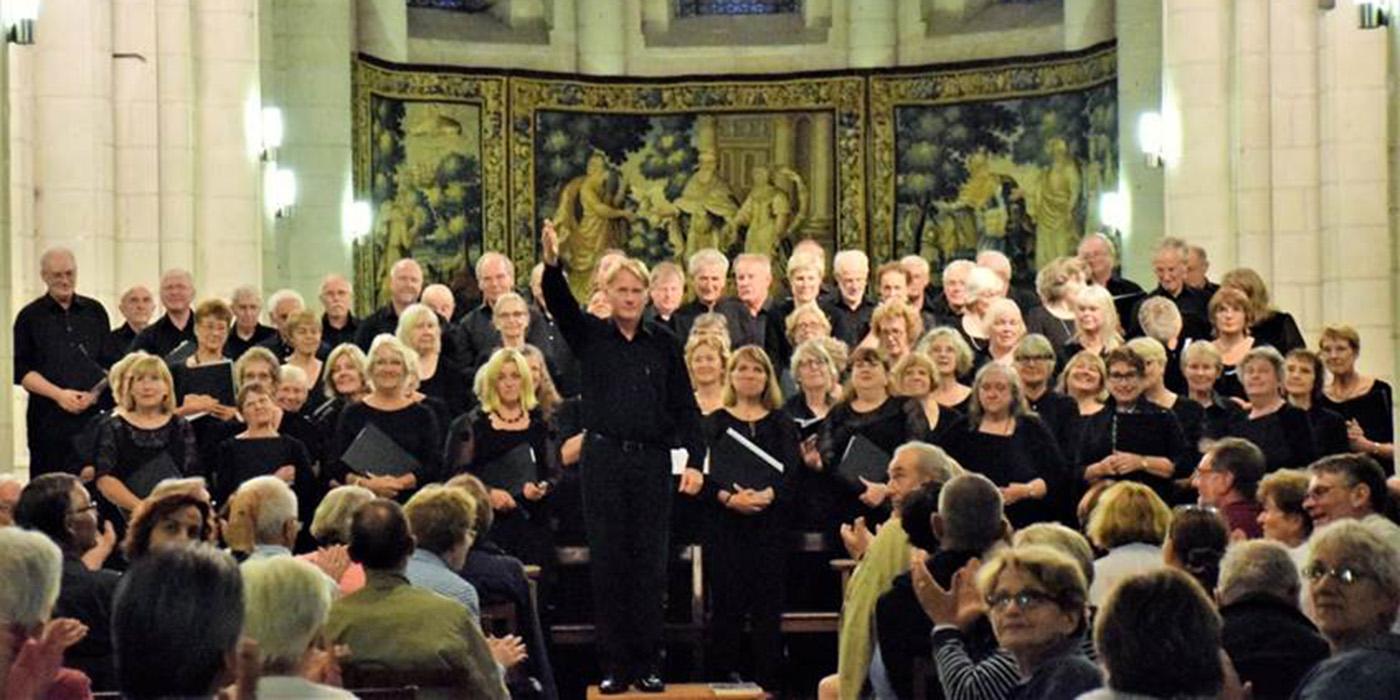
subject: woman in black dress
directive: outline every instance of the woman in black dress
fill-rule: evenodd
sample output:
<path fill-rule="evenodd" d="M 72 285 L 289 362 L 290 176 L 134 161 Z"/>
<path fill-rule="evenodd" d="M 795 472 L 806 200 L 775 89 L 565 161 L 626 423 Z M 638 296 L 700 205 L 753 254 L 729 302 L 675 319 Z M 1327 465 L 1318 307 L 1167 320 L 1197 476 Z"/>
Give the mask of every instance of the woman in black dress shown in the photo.
<path fill-rule="evenodd" d="M 737 459 L 750 460 L 754 448 L 764 453 L 758 459 L 744 462 L 757 469 L 741 471 L 748 483 L 721 483 L 707 479 L 710 506 L 705 536 L 707 564 L 712 593 L 711 643 L 712 677 L 728 680 L 751 678 L 775 692 L 781 687 L 782 655 L 781 625 L 786 564 L 789 544 L 788 515 L 794 477 L 802 471 L 798 427 L 780 410 L 781 396 L 773 366 L 761 347 L 750 345 L 737 349 L 727 365 L 724 407 L 702 419 L 706 443 L 711 448 L 711 475 L 733 465 L 717 464 L 716 460 L 738 455 Z M 742 644 L 746 620 L 750 626 L 751 646 Z M 752 658 L 751 671 L 742 662 Z"/>
<path fill-rule="evenodd" d="M 1389 474 L 1394 474 L 1394 433 L 1392 423 L 1392 390 L 1390 385 L 1380 379 L 1357 372 L 1356 365 L 1360 349 L 1360 334 L 1351 326 L 1328 326 L 1323 331 L 1320 342 L 1320 353 L 1332 378 L 1324 391 L 1322 405 L 1342 415 L 1348 421 L 1348 435 L 1352 450 L 1368 454 L 1375 458 Z"/>
<path fill-rule="evenodd" d="M 843 401 L 833 408 L 826 418 L 819 441 L 821 469 L 841 495 L 836 507 L 839 520 L 828 524 L 828 529 L 833 532 L 844 522 L 863 516 L 870 522 L 883 519 L 888 513 L 879 510 L 887 499 L 887 490 L 883 482 L 864 481 L 854 482 L 840 476 L 837 471 L 854 438 L 861 436 L 889 456 L 914 433 L 914 412 L 909 410 L 907 400 L 891 395 L 889 369 L 882 355 L 874 348 L 860 347 L 853 352 L 850 361 L 850 377 Z"/>
<path fill-rule="evenodd" d="M 1314 442 L 1319 458 L 1350 451 L 1346 419 L 1340 414 L 1323 406 L 1322 401 L 1325 376 L 1323 361 L 1318 354 L 1306 348 L 1297 348 L 1288 352 L 1285 358 L 1285 370 L 1284 389 L 1289 403 L 1305 411 L 1312 424 Z"/>
<path fill-rule="evenodd" d="M 1208 310 L 1215 337 L 1212 342 L 1221 357 L 1221 375 L 1215 386 L 1216 392 L 1225 397 L 1244 398 L 1245 394 L 1240 374 L 1243 358 L 1255 347 L 1261 345 L 1248 333 L 1254 317 L 1253 307 L 1243 292 L 1233 288 L 1222 288 L 1216 292 L 1210 301 Z"/>
<path fill-rule="evenodd" d="M 1108 397 L 1107 383 L 1107 369 L 1102 358 L 1092 351 L 1080 351 L 1068 359 L 1057 383 L 1057 390 L 1075 402 L 1075 411 L 1070 414 L 1063 429 L 1062 455 L 1071 462 L 1074 457 L 1079 436 L 1087 422 L 1103 410 Z"/>
<path fill-rule="evenodd" d="M 291 485 L 297 492 L 300 501 L 307 496 L 314 496 L 314 490 L 302 486 L 314 482 L 315 477 L 310 468 L 310 459 L 307 447 L 298 439 L 277 434 L 277 408 L 268 390 L 262 384 L 248 384 L 238 394 L 238 408 L 246 424 L 245 430 L 221 442 L 215 450 L 215 460 L 210 470 L 212 495 L 215 503 L 225 503 L 243 482 L 258 476 L 273 475 Z M 299 517 L 314 514 L 316 502 L 310 502 L 300 507 Z"/>
<path fill-rule="evenodd" d="M 1073 443 L 1071 433 L 1078 411 L 1077 401 L 1065 394 L 1052 389 L 1054 371 L 1057 358 L 1055 347 L 1051 340 L 1040 334 L 1032 333 L 1024 337 L 1017 346 L 1014 356 L 1014 366 L 1021 380 L 1029 408 L 1043 420 L 1056 436 L 1063 454 L 1069 454 Z"/>
<path fill-rule="evenodd" d="M 372 392 L 359 402 L 346 407 L 341 414 L 334 437 L 338 482 L 367 487 L 381 497 L 406 500 L 419 485 L 439 478 L 443 438 L 435 412 L 408 396 L 409 377 L 417 374 L 417 354 L 391 335 L 382 334 L 374 339 L 368 357 L 368 370 Z M 390 438 L 395 445 L 413 459 L 417 464 L 384 465 L 386 472 L 377 474 L 371 469 L 357 471 L 343 462 L 343 456 L 366 427 L 372 424 Z"/>
<path fill-rule="evenodd" d="M 1076 468 L 1081 471 L 1074 502 L 1082 491 L 1100 481 L 1135 481 L 1149 486 L 1166 502 L 1171 502 L 1173 478 L 1188 475 L 1195 464 L 1186 458 L 1187 443 L 1175 416 L 1171 411 L 1152 402 L 1144 396 L 1146 362 L 1126 345 L 1111 352 L 1107 361 L 1110 397 L 1104 410 L 1088 420 L 1080 434 L 1075 456 Z"/>
<path fill-rule="evenodd" d="M 1143 397 L 1152 403 L 1174 413 L 1186 441 L 1187 453 L 1182 459 L 1189 459 L 1192 469 L 1202 454 L 1199 449 L 1205 412 L 1204 407 L 1185 396 L 1175 392 L 1166 385 L 1165 379 L 1169 370 L 1169 353 L 1157 339 L 1149 337 L 1139 337 L 1128 342 L 1127 347 L 1144 360 L 1145 368 Z M 1189 455 L 1196 455 L 1193 460 Z"/>
<path fill-rule="evenodd" d="M 938 374 L 933 362 L 925 355 L 917 352 L 908 354 L 895 365 L 892 371 L 895 394 L 906 398 L 911 403 L 910 410 L 915 419 L 915 428 L 910 438 L 941 446 L 946 444 L 952 432 L 963 428 L 963 417 L 956 411 L 939 405 L 933 394 L 933 390 Z"/>
<path fill-rule="evenodd" d="M 310 310 L 301 310 L 289 315 L 284 323 L 285 331 L 293 352 L 284 360 L 284 364 L 301 368 L 308 380 L 307 402 L 298 410 L 306 415 L 310 416 L 322 401 L 322 388 L 320 382 L 323 371 L 322 325 L 319 316 Z"/>
<path fill-rule="evenodd" d="M 1001 489 L 1008 519 L 1018 528 L 1036 522 L 1051 520 L 1056 514 L 1054 489 L 1064 485 L 1065 464 L 1054 435 L 1041 419 L 1029 411 L 1019 377 L 1013 369 L 998 363 L 990 363 L 979 371 L 973 386 L 973 397 L 968 414 L 968 429 L 953 440 L 948 453 L 966 469 L 983 474 Z"/>
<path fill-rule="evenodd" d="M 449 357 L 441 352 L 442 344 L 442 331 L 440 319 L 432 309 L 422 304 L 414 304 L 405 309 L 400 316 L 396 334 L 398 341 L 417 352 L 418 358 L 418 390 L 427 397 L 437 400 L 428 405 L 437 411 L 440 424 L 444 425 L 467 411 L 470 404 L 469 379 L 458 365 Z"/>
<path fill-rule="evenodd" d="M 971 388 L 962 382 L 961 378 L 970 374 L 973 366 L 973 351 L 957 330 L 948 326 L 940 326 L 928 332 L 916 347 L 916 352 L 928 355 L 937 369 L 937 380 L 932 394 L 941 406 L 954 409 L 966 415 L 966 407 L 971 395 Z"/>
<path fill-rule="evenodd" d="M 100 427 L 96 463 L 96 486 L 103 497 L 125 514 L 132 512 L 160 480 L 198 474 L 198 452 L 193 430 L 185 419 L 175 414 L 175 392 L 170 372 L 163 359 L 145 354 L 126 365 L 121 393 L 122 403 L 112 417 Z"/>
<path fill-rule="evenodd" d="M 1085 284 L 1087 270 L 1078 257 L 1059 257 L 1040 269 L 1036 277 L 1036 290 L 1043 304 L 1028 310 L 1025 320 L 1028 333 L 1044 335 L 1054 349 L 1061 348 L 1070 341 L 1074 331 L 1075 311 L 1071 302 Z"/>
<path fill-rule="evenodd" d="M 195 348 L 187 357 L 171 362 L 170 367 L 176 394 L 177 414 L 195 421 L 192 416 L 212 415 L 216 420 L 228 420 L 234 417 L 236 410 L 232 396 L 221 397 L 200 393 L 193 393 L 188 378 L 192 369 L 209 366 L 223 366 L 228 374 L 230 387 L 232 383 L 232 363 L 225 353 L 230 326 L 233 316 L 232 311 L 226 303 L 218 299 L 210 299 L 199 303 L 194 312 L 194 331 L 196 338 Z"/>
<path fill-rule="evenodd" d="M 333 447 L 333 436 L 341 414 L 346 406 L 360 401 L 370 392 L 366 356 L 354 343 L 344 343 L 332 349 L 325 360 L 321 384 L 323 388 L 323 401 L 311 416 L 310 421 L 326 452 L 317 456 L 321 464 L 326 465 L 334 463 L 337 456 L 328 453 Z"/>
<path fill-rule="evenodd" d="M 1278 310 L 1272 306 L 1268 289 L 1262 278 L 1255 270 L 1248 268 L 1237 268 L 1226 273 L 1221 280 L 1221 287 L 1234 288 L 1244 293 L 1249 300 L 1253 311 L 1253 320 L 1250 333 L 1258 345 L 1269 345 L 1285 355 L 1294 349 L 1305 347 L 1306 342 L 1295 320 L 1289 313 Z"/>
<path fill-rule="evenodd" d="M 798 345 L 790 361 L 799 390 L 784 403 L 783 412 L 795 425 L 801 438 L 800 451 L 803 458 L 803 468 L 794 475 L 793 486 L 794 491 L 793 522 L 795 529 L 804 532 L 826 532 L 839 517 L 835 510 L 838 492 L 834 490 L 832 480 L 820 473 L 822 465 L 819 438 L 827 417 L 841 397 L 840 368 L 826 348 L 828 342 L 841 342 L 833 339 L 813 339 Z"/>
<path fill-rule="evenodd" d="M 1063 347 L 1062 357 L 1069 358 L 1087 349 L 1102 358 L 1122 343 L 1121 327 L 1113 297 L 1104 287 L 1094 285 L 1083 287 L 1073 299 L 1075 312 L 1074 332 L 1069 342 Z"/>
<path fill-rule="evenodd" d="M 495 519 L 491 537 L 503 550 L 529 564 L 550 568 L 554 558 L 546 497 L 561 477 L 557 443 L 551 426 L 540 411 L 528 362 L 518 349 L 504 348 L 496 350 L 478 371 L 475 389 L 479 408 L 459 418 L 449 427 L 445 460 L 449 474 L 471 473 L 486 483 Z M 527 473 L 523 482 L 514 481 L 521 466 Z"/>
<path fill-rule="evenodd" d="M 1305 468 L 1317 458 L 1311 422 L 1305 410 L 1288 404 L 1283 397 L 1284 359 L 1273 347 L 1263 346 L 1250 351 L 1240 363 L 1240 372 L 1249 407 L 1232 411 L 1226 423 L 1224 434 L 1209 437 L 1239 437 L 1251 441 L 1265 453 L 1267 473 L 1284 468 Z"/>

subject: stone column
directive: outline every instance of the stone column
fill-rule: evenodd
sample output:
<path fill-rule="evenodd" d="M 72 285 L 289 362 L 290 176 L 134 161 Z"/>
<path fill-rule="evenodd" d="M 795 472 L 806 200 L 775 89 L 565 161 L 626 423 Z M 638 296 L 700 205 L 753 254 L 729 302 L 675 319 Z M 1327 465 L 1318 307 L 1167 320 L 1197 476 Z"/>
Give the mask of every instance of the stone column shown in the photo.
<path fill-rule="evenodd" d="M 810 200 L 810 214 L 803 234 L 824 241 L 831 241 L 830 249 L 834 251 L 841 248 L 840 242 L 835 240 L 835 211 L 833 195 L 835 185 L 834 158 L 834 118 L 830 112 L 822 112 L 812 115 L 808 161 L 811 165 L 811 179 L 808 183 Z"/>
<path fill-rule="evenodd" d="M 627 19 L 628 3 L 624 0 L 587 0 L 576 3 L 577 49 L 577 68 L 580 73 L 592 75 L 623 75 L 627 70 L 627 49 L 628 31 L 632 29 Z"/>
<path fill-rule="evenodd" d="M 195 74 L 193 21 L 190 3 L 180 0 L 156 0 L 157 43 L 157 128 L 159 169 L 158 186 L 159 197 L 158 268 L 183 267 L 193 270 L 195 256 L 194 245 L 195 207 L 194 203 L 195 157 Z"/>
<path fill-rule="evenodd" d="M 849 34 L 849 66 L 855 68 L 886 67 L 896 65 L 898 43 L 897 0 L 848 0 Z"/>
<path fill-rule="evenodd" d="M 10 102 L 9 57 L 11 50 L 7 45 L 0 53 L 0 137 L 0 180 L 0 312 L 4 313 L 5 324 L 10 324 L 20 308 L 14 293 L 15 288 L 12 261 L 14 239 L 10 209 L 11 164 L 10 159 Z M 20 393 L 9 379 L 13 377 L 13 350 L 12 325 L 8 325 L 0 335 L 0 373 L 6 380 L 0 388 L 0 459 L 5 459 L 9 466 L 0 473 L 12 472 L 29 463 L 26 455 L 23 459 L 16 452 L 16 445 L 23 443 L 16 440 L 15 407 L 16 394 Z"/>
<path fill-rule="evenodd" d="M 160 79 L 163 57 L 160 46 L 157 6 L 156 0 L 117 0 L 113 5 L 112 113 L 115 141 L 114 255 L 112 259 L 116 294 L 137 283 L 154 286 L 161 272 L 161 124 Z"/>
<path fill-rule="evenodd" d="M 1163 77 L 1163 121 L 1168 135 L 1165 171 L 1165 233 L 1187 238 L 1207 248 L 1219 268 L 1228 269 L 1234 265 L 1233 244 L 1235 225 L 1230 184 L 1232 179 L 1230 146 L 1231 116 L 1230 110 L 1232 30 L 1234 4 L 1215 0 L 1164 0 Z M 1135 251 L 1150 249 L 1150 242 L 1134 241 Z"/>
<path fill-rule="evenodd" d="M 1148 166 L 1139 146 L 1138 117 L 1145 112 L 1162 112 L 1162 43 L 1163 27 L 1162 0 L 1116 0 L 1115 13 L 1118 41 L 1118 97 L 1119 191 L 1128 201 L 1128 218 L 1123 235 L 1124 249 L 1120 255 L 1124 273 L 1130 278 L 1144 280 L 1152 277 L 1148 259 L 1151 246 L 1162 234 L 1164 219 L 1164 170 Z M 1089 202 L 1090 207 L 1097 210 L 1099 202 Z"/>
<path fill-rule="evenodd" d="M 772 160 L 771 164 L 774 168 L 782 166 L 790 167 L 795 163 L 796 133 L 791 115 L 785 114 L 780 114 L 773 117 L 773 130 Z"/>

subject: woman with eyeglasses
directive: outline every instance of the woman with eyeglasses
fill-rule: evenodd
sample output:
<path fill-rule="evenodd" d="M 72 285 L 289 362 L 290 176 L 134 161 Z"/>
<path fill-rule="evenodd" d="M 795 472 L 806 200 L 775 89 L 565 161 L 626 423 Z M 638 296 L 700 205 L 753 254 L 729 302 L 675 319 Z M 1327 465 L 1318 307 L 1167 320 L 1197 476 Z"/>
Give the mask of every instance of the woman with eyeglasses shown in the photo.
<path fill-rule="evenodd" d="M 1068 455 L 1072 450 L 1071 430 L 1074 425 L 1078 407 L 1074 399 L 1052 388 L 1057 357 L 1052 341 L 1043 335 L 1033 333 L 1023 337 L 1014 351 L 1014 367 L 1022 382 L 1029 408 L 1043 419 L 1055 435 L 1063 452 Z"/>
<path fill-rule="evenodd" d="M 221 421 L 230 420 L 236 415 L 236 409 L 233 405 L 221 403 L 220 397 L 199 393 L 192 393 L 189 379 L 191 370 L 209 366 L 225 366 L 232 384 L 232 363 L 226 353 L 230 325 L 233 319 L 233 313 L 228 304 L 219 299 L 209 299 L 200 303 L 194 310 L 194 330 L 196 341 L 194 351 L 180 361 L 170 363 L 170 369 L 175 389 L 176 414 L 190 418 L 211 415 Z"/>
<path fill-rule="evenodd" d="M 1311 603 L 1310 616 L 1332 649 L 1332 656 L 1318 665 L 1304 679 L 1293 697 L 1306 698 L 1394 698 L 1400 688 L 1400 636 L 1391 632 L 1400 604 L 1400 553 L 1365 524 L 1355 520 L 1344 520 L 1326 526 L 1315 533 L 1303 574 Z"/>
<path fill-rule="evenodd" d="M 1233 410 L 1225 422 L 1223 433 L 1206 436 L 1211 438 L 1241 437 L 1257 445 L 1265 454 L 1268 473 L 1283 468 L 1305 468 L 1317 458 L 1311 422 L 1305 410 L 1288 404 L 1283 398 L 1284 360 L 1278 351 L 1267 345 L 1250 351 L 1240 362 L 1239 369 L 1249 407 Z"/>
<path fill-rule="evenodd" d="M 1188 448 L 1174 413 L 1143 398 L 1146 365 L 1142 358 L 1126 346 L 1110 351 L 1107 362 L 1109 398 L 1104 410 L 1088 418 L 1082 426 L 1076 446 L 1076 465 L 1083 471 L 1078 486 L 1082 489 L 1097 481 L 1135 481 L 1149 486 L 1164 501 L 1171 502 L 1173 477 L 1185 476 L 1183 460 Z"/>
<path fill-rule="evenodd" d="M 1020 676 L 1019 683 L 1007 694 L 1006 699 L 1071 700 L 1103 685 L 1099 668 L 1084 654 L 1082 641 L 1087 625 L 1087 584 L 1078 564 L 1068 555 L 1046 545 L 1028 545 L 1005 550 L 977 571 L 977 587 L 985 600 L 997 643 L 1015 659 Z"/>
<path fill-rule="evenodd" d="M 836 474 L 854 439 L 860 436 L 888 455 L 909 439 L 915 428 L 915 418 L 907 400 L 891 393 L 892 386 L 887 359 L 876 349 L 858 346 L 850 358 L 850 376 L 843 400 L 828 413 L 818 442 L 821 460 L 820 470 L 833 480 L 833 484 L 843 495 L 835 507 L 840 522 L 849 522 L 862 515 L 873 521 L 888 496 L 885 483 L 862 480 L 858 483 L 852 483 Z M 839 523 L 830 523 L 829 528 L 834 527 Z"/>

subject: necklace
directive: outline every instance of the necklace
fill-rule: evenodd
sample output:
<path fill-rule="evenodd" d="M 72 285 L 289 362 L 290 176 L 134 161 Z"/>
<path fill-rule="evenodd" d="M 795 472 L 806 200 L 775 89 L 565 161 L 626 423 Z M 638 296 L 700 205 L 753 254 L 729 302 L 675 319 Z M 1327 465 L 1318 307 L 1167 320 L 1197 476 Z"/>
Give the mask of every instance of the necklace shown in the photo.
<path fill-rule="evenodd" d="M 523 422 L 527 417 L 527 413 L 522 409 L 517 415 L 508 418 L 498 411 L 496 415 L 497 420 L 504 424 L 517 424 Z"/>

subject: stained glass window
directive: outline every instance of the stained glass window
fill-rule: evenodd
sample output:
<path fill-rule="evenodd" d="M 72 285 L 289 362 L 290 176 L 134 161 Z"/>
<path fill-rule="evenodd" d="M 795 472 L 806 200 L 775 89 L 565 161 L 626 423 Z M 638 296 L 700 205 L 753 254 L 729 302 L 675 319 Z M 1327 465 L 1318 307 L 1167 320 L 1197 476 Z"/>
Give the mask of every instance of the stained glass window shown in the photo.
<path fill-rule="evenodd" d="M 675 17 L 757 15 L 796 13 L 800 11 L 800 0 L 675 0 Z"/>
<path fill-rule="evenodd" d="M 472 13 L 485 11 L 493 4 L 495 0 L 407 0 L 408 7 L 415 8 L 421 8 L 440 9 Z"/>

